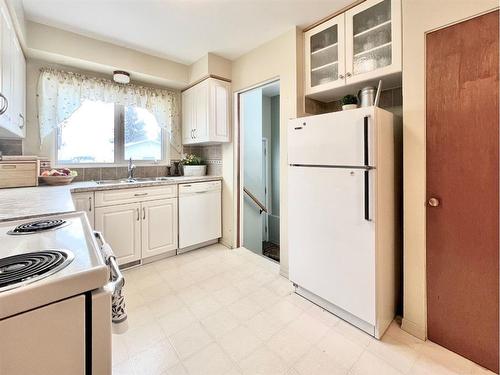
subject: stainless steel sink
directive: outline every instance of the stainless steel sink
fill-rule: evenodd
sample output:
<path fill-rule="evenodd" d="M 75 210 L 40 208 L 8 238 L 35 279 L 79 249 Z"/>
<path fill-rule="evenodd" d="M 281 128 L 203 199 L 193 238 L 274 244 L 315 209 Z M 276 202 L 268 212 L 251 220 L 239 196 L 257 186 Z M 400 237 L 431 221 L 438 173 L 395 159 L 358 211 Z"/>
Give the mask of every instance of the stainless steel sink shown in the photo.
<path fill-rule="evenodd" d="M 173 180 L 173 178 L 169 177 L 165 177 L 161 176 L 163 177 L 151 177 L 141 178 L 137 178 L 133 179 L 136 180 L 133 182 L 144 182 L 169 181 Z"/>
<path fill-rule="evenodd" d="M 125 180 L 121 180 L 115 179 L 117 180 L 101 180 L 95 181 L 97 184 L 102 185 L 107 185 L 122 184 L 133 183 L 136 181 Z"/>
<path fill-rule="evenodd" d="M 167 177 L 148 177 L 144 178 L 123 179 L 109 180 L 102 180 L 96 181 L 97 184 L 102 185 L 126 184 L 142 183 L 143 182 L 169 181 L 173 180 L 173 178 Z"/>

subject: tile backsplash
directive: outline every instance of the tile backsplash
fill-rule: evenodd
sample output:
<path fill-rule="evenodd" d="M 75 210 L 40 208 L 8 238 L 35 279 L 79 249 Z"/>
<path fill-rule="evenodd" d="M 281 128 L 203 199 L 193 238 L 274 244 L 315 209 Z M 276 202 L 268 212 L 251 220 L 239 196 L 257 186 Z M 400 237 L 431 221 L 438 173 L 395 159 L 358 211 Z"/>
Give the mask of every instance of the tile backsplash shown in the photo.
<path fill-rule="evenodd" d="M 0 152 L 4 155 L 22 155 L 23 151 L 22 139 L 14 139 L 0 138 Z"/>
<path fill-rule="evenodd" d="M 222 175 L 222 145 L 211 145 L 209 146 L 184 146 L 183 153 L 192 153 L 202 157 L 207 164 L 207 175 Z M 78 171 L 78 175 L 74 181 L 107 180 L 126 178 L 128 173 L 126 167 L 122 167 L 80 168 L 76 167 L 70 169 Z M 159 177 L 169 175 L 171 167 L 165 166 L 137 166 L 133 175 L 138 178 L 147 177 Z M 172 160 L 172 164 L 177 161 L 179 160 Z"/>
<path fill-rule="evenodd" d="M 80 168 L 76 167 L 70 169 L 77 171 L 78 175 L 73 181 L 108 180 L 127 178 L 128 174 L 127 167 L 108 167 L 96 168 L 92 167 L 86 168 Z M 170 167 L 166 166 L 137 166 L 134 172 L 134 176 L 139 178 L 148 177 L 158 177 L 165 176 L 169 174 Z"/>
<path fill-rule="evenodd" d="M 198 146 L 184 146 L 183 151 L 185 153 L 192 153 L 203 158 L 203 159 L 207 164 L 207 175 L 222 175 L 222 145 L 218 145 Z"/>

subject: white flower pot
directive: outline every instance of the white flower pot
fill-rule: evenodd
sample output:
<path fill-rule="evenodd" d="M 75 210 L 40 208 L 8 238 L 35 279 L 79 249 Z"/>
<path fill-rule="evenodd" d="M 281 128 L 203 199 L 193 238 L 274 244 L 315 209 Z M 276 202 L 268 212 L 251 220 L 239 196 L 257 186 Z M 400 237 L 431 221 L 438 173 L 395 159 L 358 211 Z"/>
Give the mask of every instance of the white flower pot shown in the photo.
<path fill-rule="evenodd" d="M 183 165 L 182 167 L 183 171 L 183 175 L 189 177 L 198 176 L 202 176 L 206 175 L 206 170 L 207 166 L 205 165 Z"/>
<path fill-rule="evenodd" d="M 355 109 L 357 108 L 357 104 L 348 104 L 346 105 L 342 105 L 342 110 L 348 110 Z"/>

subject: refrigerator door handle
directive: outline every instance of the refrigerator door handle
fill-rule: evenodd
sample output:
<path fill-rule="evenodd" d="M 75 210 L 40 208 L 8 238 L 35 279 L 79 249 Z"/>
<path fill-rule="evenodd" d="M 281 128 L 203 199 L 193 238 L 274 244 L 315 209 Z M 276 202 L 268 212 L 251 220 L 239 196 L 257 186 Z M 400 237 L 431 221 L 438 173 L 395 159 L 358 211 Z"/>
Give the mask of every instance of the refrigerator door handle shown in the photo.
<path fill-rule="evenodd" d="M 364 166 L 368 167 L 369 165 L 369 149 L 368 128 L 369 116 L 364 116 Z"/>
<path fill-rule="evenodd" d="M 369 176 L 370 170 L 365 170 L 364 173 L 364 219 L 367 221 L 371 221 L 370 216 L 370 192 L 369 188 L 370 188 L 369 180 Z"/>

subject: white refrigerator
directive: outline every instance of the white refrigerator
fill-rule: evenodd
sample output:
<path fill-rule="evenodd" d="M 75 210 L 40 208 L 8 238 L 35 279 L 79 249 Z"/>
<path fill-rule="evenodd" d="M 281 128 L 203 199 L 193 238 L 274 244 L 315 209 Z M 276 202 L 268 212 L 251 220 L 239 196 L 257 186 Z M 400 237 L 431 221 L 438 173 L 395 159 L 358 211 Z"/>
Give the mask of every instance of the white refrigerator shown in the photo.
<path fill-rule="evenodd" d="M 290 120 L 288 127 L 288 226 L 289 276 L 296 288 L 296 292 L 377 338 L 381 337 L 395 316 L 397 272 L 395 260 L 396 254 L 397 230 L 396 226 L 398 182 L 395 165 L 395 146 L 398 142 L 395 131 L 396 119 L 391 113 L 376 107 L 369 107 Z"/>

